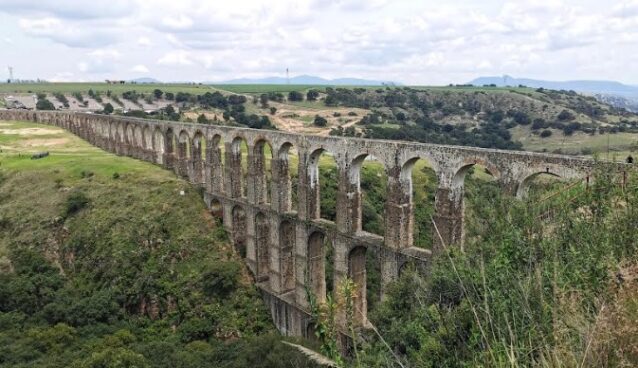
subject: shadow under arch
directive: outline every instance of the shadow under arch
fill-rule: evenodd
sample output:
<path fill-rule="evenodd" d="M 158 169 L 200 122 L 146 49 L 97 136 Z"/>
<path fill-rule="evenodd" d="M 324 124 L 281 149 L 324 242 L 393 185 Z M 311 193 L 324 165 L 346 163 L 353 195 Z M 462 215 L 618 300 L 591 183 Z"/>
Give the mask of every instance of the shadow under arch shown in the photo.
<path fill-rule="evenodd" d="M 247 222 L 246 213 L 244 209 L 241 205 L 235 205 L 232 209 L 232 227 L 231 225 L 232 233 L 232 238 L 234 247 L 237 252 L 242 258 L 246 258 L 246 234 Z"/>
<path fill-rule="evenodd" d="M 279 230 L 281 269 L 281 288 L 284 293 L 294 290 L 296 285 L 295 268 L 295 254 L 296 232 L 296 227 L 293 221 L 288 220 L 284 220 L 280 223 Z"/>
<path fill-rule="evenodd" d="M 256 265 L 256 275 L 257 281 L 264 281 L 268 279 L 270 272 L 270 224 L 267 217 L 263 213 L 259 212 L 255 216 L 255 239 Z"/>
<path fill-rule="evenodd" d="M 231 195 L 236 198 L 247 197 L 248 167 L 247 157 L 248 151 L 247 140 L 241 136 L 237 136 L 231 141 L 230 163 L 229 161 L 230 166 L 228 169 L 230 174 L 231 190 Z"/>
<path fill-rule="evenodd" d="M 367 319 L 367 284 L 366 255 L 367 251 L 366 247 L 358 246 L 350 250 L 348 254 L 348 276 L 354 283 L 355 287 L 353 295 L 354 319 L 356 323 L 363 324 Z"/>
<path fill-rule="evenodd" d="M 325 233 L 319 230 L 315 230 L 308 238 L 307 251 L 307 263 L 306 271 L 307 285 L 319 304 L 326 302 L 327 293 L 333 291 L 334 273 L 333 257 L 332 256 L 333 252 L 332 245 Z"/>

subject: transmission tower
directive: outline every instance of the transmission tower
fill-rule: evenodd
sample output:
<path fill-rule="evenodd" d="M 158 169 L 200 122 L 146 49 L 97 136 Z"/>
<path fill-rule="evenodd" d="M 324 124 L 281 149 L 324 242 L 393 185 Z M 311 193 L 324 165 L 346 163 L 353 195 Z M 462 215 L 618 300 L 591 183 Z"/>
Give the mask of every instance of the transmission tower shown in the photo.
<path fill-rule="evenodd" d="M 9 66 L 8 68 L 9 74 L 9 83 L 12 83 L 13 81 L 13 67 Z"/>
<path fill-rule="evenodd" d="M 286 84 L 290 85 L 288 84 L 290 84 L 289 75 L 289 70 L 290 69 L 286 68 Z"/>

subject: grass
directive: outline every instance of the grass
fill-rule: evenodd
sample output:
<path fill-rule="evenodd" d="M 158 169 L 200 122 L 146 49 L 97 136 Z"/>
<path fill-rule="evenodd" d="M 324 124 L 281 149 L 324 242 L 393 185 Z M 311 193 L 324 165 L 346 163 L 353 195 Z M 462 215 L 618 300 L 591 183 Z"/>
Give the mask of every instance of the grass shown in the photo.
<path fill-rule="evenodd" d="M 92 146 L 87 142 L 59 128 L 29 123 L 11 121 L 13 122 L 2 122 L 0 126 L 0 170 L 27 172 L 38 171 L 44 176 L 50 176 L 53 180 L 58 177 L 74 178 L 71 181 L 82 180 L 82 172 L 94 174 L 96 178 L 109 179 L 115 174 L 144 177 L 149 180 L 169 181 L 176 180 L 173 174 L 149 163 L 130 159 L 105 152 L 98 148 Z M 33 152 L 49 151 L 50 156 L 36 160 L 30 159 Z M 49 133 L 43 135 L 37 134 L 44 129 Z M 13 134 L 7 134 L 6 130 L 10 130 Z"/>
<path fill-rule="evenodd" d="M 231 92 L 236 93 L 257 93 L 278 92 L 285 93 L 293 91 L 306 91 L 311 88 L 315 89 L 324 90 L 326 86 L 306 85 L 280 85 L 258 84 L 246 84 L 228 85 L 220 84 L 218 85 L 212 85 L 214 88 Z"/>
<path fill-rule="evenodd" d="M 532 151 L 547 151 L 552 152 L 558 150 L 566 154 L 582 154 L 584 148 L 586 154 L 590 155 L 594 153 L 602 154 L 606 154 L 609 148 L 609 153 L 631 151 L 631 148 L 638 146 L 638 135 L 630 133 L 600 134 L 591 135 L 580 132 L 576 132 L 571 136 L 564 136 L 562 131 L 551 129 L 553 134 L 549 137 L 545 138 L 536 135 L 532 135 L 527 127 L 518 126 L 510 130 L 513 140 L 521 142 L 525 150 Z"/>

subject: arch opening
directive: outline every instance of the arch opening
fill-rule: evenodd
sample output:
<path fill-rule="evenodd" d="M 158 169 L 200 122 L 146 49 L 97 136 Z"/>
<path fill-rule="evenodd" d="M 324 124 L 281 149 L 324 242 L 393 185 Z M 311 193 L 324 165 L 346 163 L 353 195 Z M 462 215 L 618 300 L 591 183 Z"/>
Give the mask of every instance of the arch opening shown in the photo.
<path fill-rule="evenodd" d="M 272 203 L 272 166 L 273 152 L 271 144 L 267 141 L 262 139 L 256 142 L 253 153 L 254 157 L 254 163 L 253 172 L 255 179 L 255 202 L 261 204 L 267 204 Z"/>
<path fill-rule="evenodd" d="M 558 174 L 551 172 L 548 167 L 546 170 L 534 173 L 524 178 L 518 185 L 516 193 L 516 197 L 520 199 L 529 198 L 538 198 L 550 191 L 560 190 L 561 177 Z"/>
<path fill-rule="evenodd" d="M 255 217 L 255 246 L 257 263 L 256 264 L 256 271 L 257 281 L 264 281 L 269 278 L 270 266 L 270 256 L 269 252 L 270 242 L 270 225 L 266 216 L 262 213 L 258 213 Z"/>
<path fill-rule="evenodd" d="M 247 157 L 248 153 L 248 148 L 246 140 L 242 137 L 238 137 L 233 140 L 231 147 L 231 191 L 235 197 L 247 197 L 248 167 Z"/>
<path fill-rule="evenodd" d="M 298 153 L 294 146 L 290 143 L 284 143 L 281 147 L 278 154 L 278 175 L 279 179 L 277 196 L 278 195 L 281 206 L 281 210 L 286 212 L 291 211 L 298 211 L 298 168 L 299 160 Z"/>
<path fill-rule="evenodd" d="M 353 282 L 355 287 L 353 295 L 354 319 L 357 323 L 362 323 L 366 320 L 367 312 L 367 296 L 366 283 L 367 279 L 366 272 L 366 247 L 358 246 L 351 250 L 348 255 L 348 276 Z"/>
<path fill-rule="evenodd" d="M 150 151 L 153 150 L 153 135 L 149 126 L 145 126 L 143 130 L 143 135 L 144 145 L 143 145 L 145 149 Z"/>
<path fill-rule="evenodd" d="M 179 133 L 178 140 L 178 158 L 181 159 L 186 159 L 190 158 L 190 141 L 188 133 L 186 131 L 182 131 Z"/>
<path fill-rule="evenodd" d="M 332 292 L 333 288 L 334 278 L 333 252 L 332 245 L 325 234 L 320 231 L 315 231 L 310 236 L 308 240 L 307 257 L 308 264 L 306 269 L 307 277 L 307 284 L 318 303 L 324 303 L 328 292 Z"/>
<path fill-rule="evenodd" d="M 173 128 L 168 128 L 166 132 L 165 140 L 163 137 L 162 140 L 164 143 L 164 152 L 168 154 L 174 154 L 175 150 L 175 135 L 172 129 Z"/>
<path fill-rule="evenodd" d="M 339 191 L 339 176 L 338 167 L 333 155 L 323 149 L 317 149 L 310 157 L 309 173 L 310 199 L 315 204 L 311 214 L 313 218 L 322 219 L 334 222 L 336 221 L 337 198 Z"/>
<path fill-rule="evenodd" d="M 209 166 L 205 166 L 205 170 L 210 170 L 210 178 L 204 177 L 210 180 L 210 188 L 213 192 L 224 193 L 224 186 L 223 182 L 224 178 L 224 147 L 221 136 L 216 134 L 212 139 L 206 142 L 205 159 Z"/>
<path fill-rule="evenodd" d="M 407 245 L 428 249 L 433 249 L 433 227 L 431 219 L 434 215 L 435 211 L 435 201 L 437 190 L 439 187 L 439 181 L 433 165 L 429 160 L 420 157 L 416 157 L 407 161 L 403 166 L 400 175 L 400 192 L 398 202 L 409 207 L 409 214 L 407 220 Z"/>
<path fill-rule="evenodd" d="M 349 173 L 350 184 L 355 197 L 358 203 L 354 204 L 359 208 L 354 216 L 357 222 L 355 230 L 362 231 L 382 236 L 385 234 L 385 205 L 387 194 L 387 187 L 388 179 L 384 165 L 374 157 L 366 154 L 360 156 L 354 160 Z"/>
<path fill-rule="evenodd" d="M 223 206 L 221 202 L 216 198 L 212 198 L 210 204 L 209 208 L 212 216 L 219 220 L 223 220 Z"/>
<path fill-rule="evenodd" d="M 245 210 L 241 206 L 237 205 L 232 210 L 232 237 L 234 246 L 236 251 L 242 258 L 246 258 L 246 231 L 247 223 Z"/>

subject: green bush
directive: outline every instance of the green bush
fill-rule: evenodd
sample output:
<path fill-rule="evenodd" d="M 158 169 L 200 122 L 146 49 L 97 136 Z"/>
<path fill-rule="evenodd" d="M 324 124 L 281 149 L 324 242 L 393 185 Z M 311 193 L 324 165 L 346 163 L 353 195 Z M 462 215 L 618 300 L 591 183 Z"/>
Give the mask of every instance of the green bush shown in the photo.
<path fill-rule="evenodd" d="M 90 202 L 88 197 L 83 192 L 78 190 L 74 190 L 68 195 L 63 212 L 63 217 L 68 217 L 78 212 L 84 208 L 87 207 Z"/>

